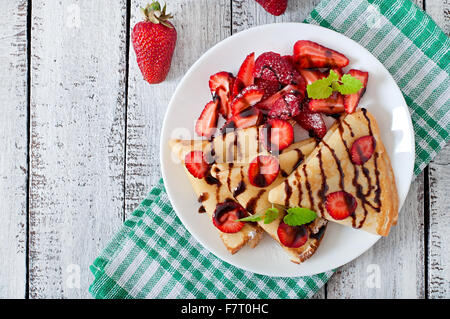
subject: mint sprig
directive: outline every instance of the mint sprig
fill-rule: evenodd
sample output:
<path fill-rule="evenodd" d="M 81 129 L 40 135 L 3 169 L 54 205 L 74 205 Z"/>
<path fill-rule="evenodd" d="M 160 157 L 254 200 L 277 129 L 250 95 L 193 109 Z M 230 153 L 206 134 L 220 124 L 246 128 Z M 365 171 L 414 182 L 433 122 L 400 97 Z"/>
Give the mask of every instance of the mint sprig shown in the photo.
<path fill-rule="evenodd" d="M 257 222 L 263 220 L 264 220 L 264 224 L 268 224 L 272 222 L 276 219 L 277 219 L 279 214 L 279 210 L 276 208 L 272 207 L 272 208 L 267 209 L 264 213 L 256 214 L 243 218 L 235 220 L 237 221 L 246 222 Z"/>
<path fill-rule="evenodd" d="M 287 214 L 284 217 L 284 221 L 287 225 L 294 226 L 298 226 L 309 223 L 313 221 L 317 218 L 317 214 L 313 211 L 309 209 L 301 207 L 292 207 L 287 210 Z"/>
<path fill-rule="evenodd" d="M 363 83 L 358 79 L 349 74 L 343 75 L 340 79 L 338 74 L 332 70 L 330 70 L 328 77 L 321 79 L 315 81 L 307 86 L 307 93 L 309 98 L 316 99 L 325 99 L 331 96 L 333 92 L 338 92 L 344 95 L 354 94 L 364 87 Z"/>

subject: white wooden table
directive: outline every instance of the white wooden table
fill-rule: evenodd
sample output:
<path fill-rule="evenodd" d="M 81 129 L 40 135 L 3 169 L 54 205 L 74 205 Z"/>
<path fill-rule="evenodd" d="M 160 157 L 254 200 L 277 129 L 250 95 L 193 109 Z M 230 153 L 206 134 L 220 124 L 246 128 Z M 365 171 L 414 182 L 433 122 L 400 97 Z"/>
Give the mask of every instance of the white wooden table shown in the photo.
<path fill-rule="evenodd" d="M 279 18 L 271 16 L 252 0 L 169 0 L 168 7 L 175 16 L 174 23 L 178 32 L 178 41 L 170 73 L 165 83 L 151 86 L 142 80 L 129 39 L 132 26 L 141 19 L 138 7 L 145 5 L 145 0 L 0 0 L 0 66 L 2 104 L 0 122 L 0 298 L 89 298 L 88 287 L 93 278 L 88 267 L 127 217 L 160 177 L 159 158 L 159 135 L 166 106 L 178 82 L 190 66 L 211 46 L 232 34 L 256 25 L 286 21 L 302 21 L 320 0 L 290 0 L 288 12 Z M 435 298 L 450 297 L 450 163 L 450 148 L 448 145 L 413 183 L 398 223 L 388 238 L 380 240 L 373 248 L 353 262 L 340 268 L 324 288 L 317 294 L 316 298 Z M 450 4 L 448 0 L 416 0 L 448 34 L 450 30 Z"/>

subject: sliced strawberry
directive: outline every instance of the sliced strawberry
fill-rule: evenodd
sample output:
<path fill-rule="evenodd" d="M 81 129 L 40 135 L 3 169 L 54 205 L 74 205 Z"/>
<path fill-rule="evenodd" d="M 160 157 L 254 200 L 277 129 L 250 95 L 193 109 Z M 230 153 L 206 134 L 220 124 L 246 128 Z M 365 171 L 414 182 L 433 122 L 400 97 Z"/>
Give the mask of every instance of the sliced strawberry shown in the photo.
<path fill-rule="evenodd" d="M 348 58 L 344 55 L 338 52 L 311 41 L 305 40 L 300 40 L 295 43 L 294 48 L 294 60 L 298 67 L 303 69 L 306 68 L 343 68 L 349 64 Z"/>
<path fill-rule="evenodd" d="M 299 114 L 294 118 L 299 125 L 304 129 L 308 131 L 318 138 L 323 138 L 327 131 L 326 125 L 320 113 L 310 111 L 307 107 L 303 107 Z"/>
<path fill-rule="evenodd" d="M 284 120 L 287 120 L 298 115 L 299 115 L 300 111 L 301 99 L 297 96 L 291 93 L 289 93 L 283 96 L 281 96 L 278 100 L 277 99 L 267 115 L 271 118 L 276 118 Z"/>
<path fill-rule="evenodd" d="M 264 95 L 264 91 L 260 89 L 255 85 L 251 85 L 242 90 L 232 101 L 231 106 L 232 114 L 235 115 L 240 113 L 244 110 L 254 105 L 260 101 Z"/>
<path fill-rule="evenodd" d="M 300 69 L 299 71 L 302 76 L 305 80 L 308 85 L 316 81 L 325 77 L 327 77 L 328 76 L 319 70 L 315 69 L 307 70 L 309 69 Z"/>
<path fill-rule="evenodd" d="M 215 74 L 210 77 L 209 84 L 210 90 L 213 97 L 219 97 L 220 101 L 219 113 L 223 115 L 227 120 L 231 115 L 231 109 L 230 105 L 231 101 L 231 91 L 235 80 L 232 74 L 224 71 Z"/>
<path fill-rule="evenodd" d="M 369 75 L 368 72 L 364 72 L 359 70 L 352 69 L 347 73 L 358 79 L 362 82 L 363 86 L 364 87 L 357 92 L 357 93 L 349 95 L 345 95 L 344 98 L 344 105 L 346 113 L 353 113 L 356 109 L 357 105 L 358 105 L 361 98 L 364 94 L 366 90 Z"/>
<path fill-rule="evenodd" d="M 235 97 L 237 95 L 246 87 L 254 84 L 254 77 L 253 75 L 255 63 L 255 56 L 254 52 L 246 57 L 239 70 L 235 81 L 233 86 L 232 93 L 232 97 Z"/>
<path fill-rule="evenodd" d="M 212 217 L 213 223 L 219 230 L 225 233 L 235 233 L 241 230 L 245 223 L 236 220 L 246 217 L 247 213 L 242 206 L 231 200 L 217 204 L 216 208 Z"/>
<path fill-rule="evenodd" d="M 297 84 L 300 76 L 298 72 L 288 60 L 282 57 L 278 54 L 273 52 L 265 52 L 258 57 L 255 62 L 254 77 L 263 79 L 267 81 L 279 82 L 283 86 L 290 84 Z"/>
<path fill-rule="evenodd" d="M 277 177 L 279 173 L 279 163 L 276 157 L 269 155 L 258 155 L 250 164 L 248 170 L 248 177 L 250 182 L 253 186 L 260 187 L 266 187 L 270 185 Z"/>
<path fill-rule="evenodd" d="M 361 165 L 368 161 L 371 157 L 374 151 L 376 146 L 376 142 L 375 138 L 371 135 L 367 135 L 359 138 L 352 143 L 351 152 L 351 159 L 353 163 L 357 165 Z"/>
<path fill-rule="evenodd" d="M 326 198 L 326 208 L 331 217 L 337 220 L 341 220 L 346 218 L 354 213 L 357 207 L 357 203 L 354 197 L 350 194 L 344 191 L 339 191 L 328 194 Z"/>
<path fill-rule="evenodd" d="M 304 87 L 300 87 L 296 85 L 290 84 L 292 85 L 288 85 L 281 90 L 266 99 L 263 100 L 256 105 L 259 109 L 264 110 L 270 110 L 278 99 L 283 96 L 290 93 L 296 95 L 302 101 L 305 95 L 305 89 Z"/>
<path fill-rule="evenodd" d="M 286 11 L 288 0 L 256 0 L 267 12 L 275 16 L 278 16 L 282 14 Z"/>
<path fill-rule="evenodd" d="M 340 113 L 344 112 L 344 96 L 337 92 L 333 92 L 333 93 L 329 98 L 325 99 L 310 99 L 309 104 L 309 109 L 314 112 L 320 112 L 328 114 L 333 114 Z"/>
<path fill-rule="evenodd" d="M 197 151 L 192 151 L 185 156 L 185 165 L 190 174 L 196 178 L 200 179 L 205 177 L 210 169 L 210 165 L 206 162 L 204 155 L 202 151 L 196 150 Z"/>
<path fill-rule="evenodd" d="M 277 119 L 270 119 L 267 123 L 260 128 L 259 137 L 266 149 L 274 154 L 279 154 L 282 150 L 286 148 L 293 143 L 294 138 L 294 134 L 293 127 L 288 121 Z"/>
<path fill-rule="evenodd" d="M 296 226 L 292 226 L 288 225 L 282 221 L 281 221 L 278 227 L 277 231 L 278 237 L 282 245 L 292 248 L 296 248 L 300 247 L 304 245 L 308 239 L 308 231 L 306 225 Z"/>
<path fill-rule="evenodd" d="M 209 138 L 213 135 L 216 130 L 218 119 L 218 109 L 219 99 L 207 103 L 196 123 L 195 130 L 198 135 L 203 136 Z"/>
<path fill-rule="evenodd" d="M 261 111 L 254 107 L 252 107 L 245 110 L 238 114 L 231 117 L 224 125 L 221 130 L 222 134 L 225 134 L 236 129 L 242 129 L 254 126 L 260 125 L 263 120 L 263 115 Z"/>
<path fill-rule="evenodd" d="M 262 100 L 264 100 L 281 90 L 282 87 L 279 82 L 275 81 L 270 81 L 257 78 L 259 79 L 255 79 L 255 84 L 258 88 L 263 90 L 265 92 L 263 97 Z"/>

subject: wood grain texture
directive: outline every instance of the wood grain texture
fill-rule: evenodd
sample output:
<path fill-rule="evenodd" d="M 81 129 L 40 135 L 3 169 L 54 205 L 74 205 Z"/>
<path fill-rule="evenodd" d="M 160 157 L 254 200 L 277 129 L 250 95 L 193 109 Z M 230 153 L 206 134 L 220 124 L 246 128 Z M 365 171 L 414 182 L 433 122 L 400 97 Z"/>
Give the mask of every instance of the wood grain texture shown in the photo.
<path fill-rule="evenodd" d="M 32 13 L 31 74 L 31 106 L 30 225 L 30 265 L 29 274 L 30 298 L 77 298 L 89 296 L 88 287 L 93 278 L 88 267 L 121 225 L 123 213 L 125 111 L 124 104 L 126 57 L 126 1 L 94 1 L 84 0 L 80 1 L 33 1 Z"/>
<path fill-rule="evenodd" d="M 447 197 L 450 192 L 450 147 L 448 144 L 429 165 L 429 212 L 428 237 L 428 298 L 450 298 L 450 231 L 450 202 Z M 425 4 L 426 11 L 446 33 L 448 36 L 450 33 L 450 1 L 446 0 L 442 1 L 431 1 L 427 0 Z"/>
<path fill-rule="evenodd" d="M 450 298 L 450 222 L 450 202 L 448 198 L 450 191 L 450 145 L 447 145 L 429 165 L 429 183 L 430 205 L 428 249 L 428 298 Z"/>
<path fill-rule="evenodd" d="M 177 85 L 192 64 L 208 49 L 216 43 L 230 35 L 230 2 L 226 0 L 204 0 L 198 1 L 181 0 L 168 3 L 167 11 L 174 15 L 173 23 L 177 31 L 177 42 L 170 71 L 166 80 L 162 84 L 151 85 L 144 81 L 136 62 L 136 57 L 133 48 L 130 49 L 127 130 L 126 177 L 126 215 L 130 214 L 160 178 L 159 140 L 164 114 L 170 99 Z M 139 8 L 143 1 L 132 1 L 131 10 L 131 28 L 142 18 Z M 207 78 L 204 85 L 207 85 Z"/>
<path fill-rule="evenodd" d="M 0 174 L 0 215 L 2 219 L 0 226 L 0 298 L 24 298 L 26 293 L 26 254 L 27 176 L 28 170 L 27 158 L 28 154 L 27 147 L 27 70 L 27 0 L 15 0 L 13 1 L 1 1 L 0 6 L 0 28 L 1 32 L 0 41 L 0 78 L 1 82 L 0 93 L 2 100 L 2 116 L 0 116 Z"/>

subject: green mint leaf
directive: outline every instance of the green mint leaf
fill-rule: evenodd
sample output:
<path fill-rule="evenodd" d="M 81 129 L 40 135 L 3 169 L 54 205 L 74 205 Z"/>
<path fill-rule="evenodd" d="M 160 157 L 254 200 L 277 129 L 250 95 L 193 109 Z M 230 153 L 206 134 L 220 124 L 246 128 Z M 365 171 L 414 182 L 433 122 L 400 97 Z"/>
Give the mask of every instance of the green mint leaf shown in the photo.
<path fill-rule="evenodd" d="M 363 86 L 362 82 L 358 79 L 354 77 L 349 74 L 346 74 L 342 76 L 341 80 L 340 80 L 342 84 L 338 85 L 336 91 L 340 92 L 340 93 L 345 95 L 354 94 L 358 92 L 359 90 L 363 88 Z"/>
<path fill-rule="evenodd" d="M 317 218 L 317 214 L 313 211 L 309 209 L 301 207 L 292 207 L 287 210 L 287 214 L 284 218 L 284 222 L 289 225 L 292 226 L 298 226 L 309 223 L 316 219 Z"/>
<path fill-rule="evenodd" d="M 330 84 L 335 81 L 339 81 L 339 75 L 334 71 L 332 70 L 331 69 L 327 78 L 329 82 L 330 80 Z"/>
<path fill-rule="evenodd" d="M 265 212 L 264 219 L 264 224 L 269 224 L 274 221 L 274 220 L 278 218 L 279 212 L 280 211 L 276 208 L 270 208 Z"/>
<path fill-rule="evenodd" d="M 276 219 L 278 218 L 278 216 L 279 212 L 277 208 L 268 208 L 265 213 L 257 214 L 236 220 L 236 221 L 247 222 L 257 222 L 263 220 L 265 224 L 268 224 L 272 222 Z"/>
<path fill-rule="evenodd" d="M 307 93 L 309 98 L 316 99 L 325 99 L 329 97 L 332 94 L 333 90 L 330 86 L 331 82 L 327 79 L 329 78 L 323 78 L 325 79 L 320 79 L 315 81 L 307 86 Z"/>
<path fill-rule="evenodd" d="M 235 221 L 248 222 L 257 222 L 262 220 L 264 215 L 262 214 L 256 214 L 244 218 L 238 219 Z"/>

